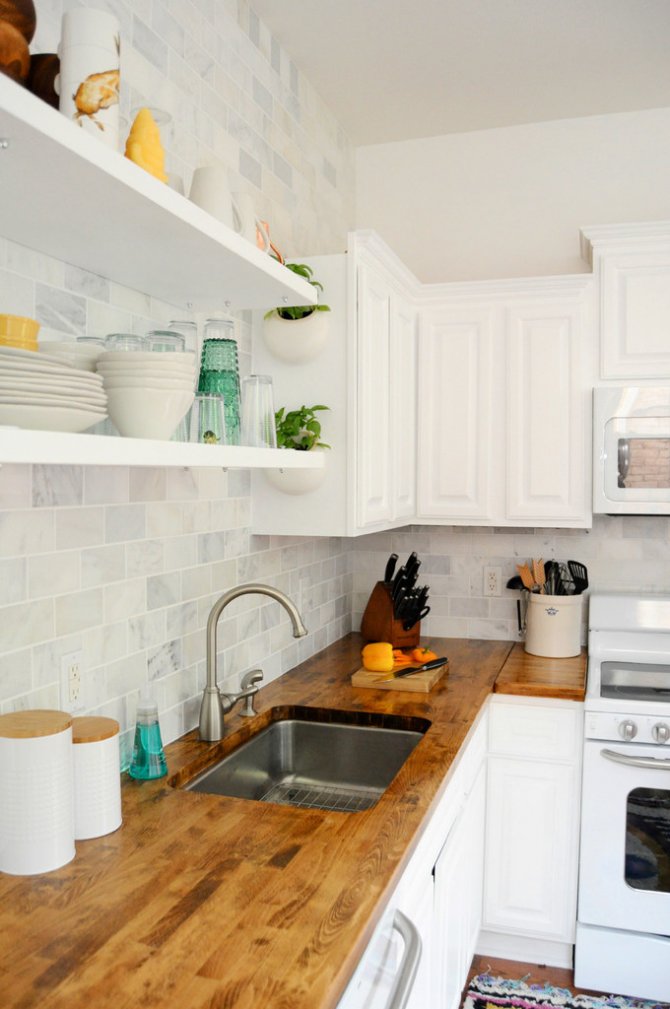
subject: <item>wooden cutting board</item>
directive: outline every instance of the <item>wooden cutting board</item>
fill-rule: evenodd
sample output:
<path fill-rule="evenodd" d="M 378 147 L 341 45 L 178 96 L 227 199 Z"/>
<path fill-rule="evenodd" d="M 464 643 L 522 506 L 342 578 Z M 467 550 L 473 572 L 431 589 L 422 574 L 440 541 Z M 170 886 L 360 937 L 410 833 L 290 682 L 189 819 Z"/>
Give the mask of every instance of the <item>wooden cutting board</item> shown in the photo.
<path fill-rule="evenodd" d="M 384 689 L 409 692 L 429 692 L 438 681 L 448 670 L 448 662 L 443 666 L 415 674 L 391 678 L 393 673 L 381 672 L 372 672 L 360 667 L 352 676 L 352 685 L 357 687 L 377 689 Z M 398 666 L 394 671 L 407 669 L 407 666 Z"/>

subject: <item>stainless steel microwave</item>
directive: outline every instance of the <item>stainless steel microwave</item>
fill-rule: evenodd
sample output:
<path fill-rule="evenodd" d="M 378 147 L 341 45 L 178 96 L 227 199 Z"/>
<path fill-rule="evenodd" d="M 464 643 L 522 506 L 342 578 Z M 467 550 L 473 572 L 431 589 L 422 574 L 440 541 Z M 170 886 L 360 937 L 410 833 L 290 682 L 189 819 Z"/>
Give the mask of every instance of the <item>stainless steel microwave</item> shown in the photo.
<path fill-rule="evenodd" d="M 600 387 L 594 389 L 593 512 L 610 514 L 670 515 L 670 385 L 662 387 L 643 386 L 627 387 Z"/>

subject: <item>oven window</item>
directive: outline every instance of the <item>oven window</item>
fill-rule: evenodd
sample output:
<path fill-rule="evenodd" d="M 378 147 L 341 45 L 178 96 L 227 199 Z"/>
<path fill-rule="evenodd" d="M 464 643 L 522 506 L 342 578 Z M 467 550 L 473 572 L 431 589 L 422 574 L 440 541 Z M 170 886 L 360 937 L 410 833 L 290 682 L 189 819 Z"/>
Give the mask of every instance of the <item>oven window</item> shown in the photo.
<path fill-rule="evenodd" d="M 636 889 L 670 893 L 670 790 L 636 788 L 630 792 L 627 799 L 626 827 L 625 876 L 627 884 Z"/>

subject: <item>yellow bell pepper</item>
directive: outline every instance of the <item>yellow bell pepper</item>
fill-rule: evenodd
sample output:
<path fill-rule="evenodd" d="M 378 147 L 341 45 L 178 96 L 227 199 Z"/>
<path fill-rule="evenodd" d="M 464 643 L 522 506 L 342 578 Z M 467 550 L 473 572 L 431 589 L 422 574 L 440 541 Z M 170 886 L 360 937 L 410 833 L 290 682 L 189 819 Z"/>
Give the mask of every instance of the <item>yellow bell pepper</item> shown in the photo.
<path fill-rule="evenodd" d="M 369 671 L 380 672 L 392 672 L 394 665 L 393 649 L 391 644 L 387 642 L 379 642 L 366 645 L 362 650 L 362 660 L 364 668 Z"/>

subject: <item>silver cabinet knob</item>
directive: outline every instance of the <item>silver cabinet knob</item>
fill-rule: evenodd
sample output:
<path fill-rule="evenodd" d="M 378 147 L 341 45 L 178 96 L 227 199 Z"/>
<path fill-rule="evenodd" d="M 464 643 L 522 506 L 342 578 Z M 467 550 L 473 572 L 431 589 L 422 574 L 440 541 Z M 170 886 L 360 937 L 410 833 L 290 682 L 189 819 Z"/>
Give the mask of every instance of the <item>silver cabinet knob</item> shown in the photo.
<path fill-rule="evenodd" d="M 668 742 L 670 739 L 670 726 L 662 721 L 654 725 L 651 730 L 652 737 L 655 742 L 663 744 Z"/>
<path fill-rule="evenodd" d="M 637 726 L 632 720 L 625 720 L 619 725 L 618 730 L 620 735 L 624 740 L 629 741 L 633 740 L 636 736 L 638 731 Z"/>

